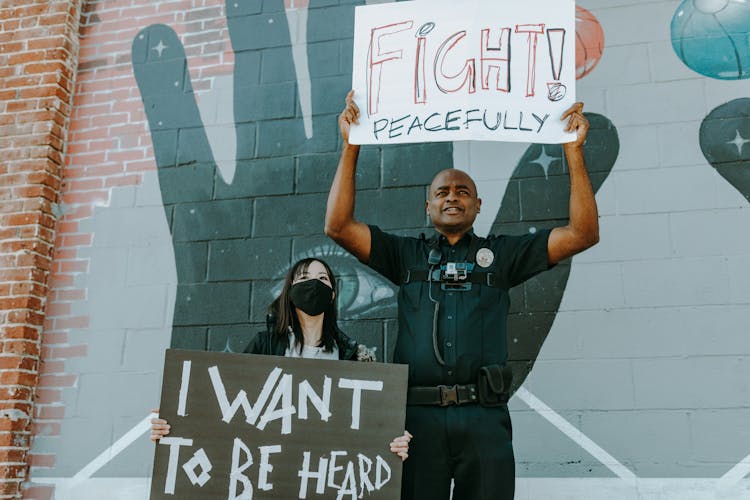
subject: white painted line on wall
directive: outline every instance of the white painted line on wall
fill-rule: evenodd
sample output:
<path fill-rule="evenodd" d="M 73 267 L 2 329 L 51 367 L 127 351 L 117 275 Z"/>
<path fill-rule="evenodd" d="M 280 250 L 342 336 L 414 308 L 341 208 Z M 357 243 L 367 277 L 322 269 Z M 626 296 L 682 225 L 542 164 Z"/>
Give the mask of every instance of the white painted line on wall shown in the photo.
<path fill-rule="evenodd" d="M 639 481 L 636 475 L 551 408 L 525 388 L 521 387 L 516 394 L 521 400 L 609 469 L 621 479 L 632 481 Z M 39 483 L 56 484 L 61 493 L 71 489 L 88 479 L 141 436 L 149 431 L 152 419 L 159 416 L 152 412 L 119 439 L 90 462 L 71 478 L 31 478 L 32 482 Z M 737 486 L 750 471 L 750 454 L 730 470 L 716 482 L 710 480 L 717 488 L 718 492 L 727 492 Z"/>
<path fill-rule="evenodd" d="M 710 498 L 725 500 L 747 499 L 750 492 L 750 481 L 743 479 L 750 470 L 750 454 L 718 480 L 706 478 L 639 478 L 524 387 L 516 393 L 521 400 L 612 471 L 619 478 L 518 478 L 516 497 L 520 500 L 535 500 L 539 498 L 589 500 L 598 500 L 605 497 L 615 500 L 703 500 Z M 94 474 L 142 435 L 150 430 L 150 420 L 157 414 L 150 414 L 71 478 L 54 478 L 32 477 L 31 482 L 39 484 L 56 484 L 56 499 L 61 500 L 97 500 L 110 497 L 114 500 L 143 500 L 148 498 L 150 478 L 91 478 Z"/>
<path fill-rule="evenodd" d="M 637 478 L 631 482 L 616 478 L 517 478 L 515 500 L 522 500 L 638 500 L 747 500 L 750 496 L 750 481 L 742 480 L 730 490 L 721 492 L 716 491 L 716 479 L 706 478 Z"/>
<path fill-rule="evenodd" d="M 639 478 L 632 484 L 619 478 L 529 478 L 519 477 L 516 481 L 516 500 L 702 500 L 747 500 L 750 496 L 750 480 L 741 480 L 732 491 L 716 492 L 716 480 L 704 478 Z M 96 478 L 90 479 L 63 493 L 58 490 L 55 494 L 55 500 L 149 500 L 150 478 Z M 53 483 L 58 482 L 53 479 L 44 482 Z"/>
<path fill-rule="evenodd" d="M 746 476 L 750 473 L 750 455 L 748 455 L 720 478 L 718 482 L 719 491 L 731 488 L 742 480 Z"/>
<path fill-rule="evenodd" d="M 638 477 L 631 471 L 584 434 L 524 387 L 520 387 L 516 393 L 517 396 L 532 409 L 544 418 L 609 469 L 621 479 L 634 480 Z"/>
<path fill-rule="evenodd" d="M 70 479 L 61 484 L 64 489 L 71 488 L 90 477 L 141 436 L 150 430 L 151 422 L 151 418 L 158 418 L 157 414 L 151 413 L 141 421 L 108 448 L 101 453 L 84 467 Z"/>
<path fill-rule="evenodd" d="M 217 167 L 225 183 L 232 185 L 236 169 L 237 133 L 235 124 L 233 101 L 225 96 L 234 96 L 234 79 L 232 75 L 219 75 L 214 78 L 211 88 L 198 94 L 197 104 L 212 154 Z"/>
<path fill-rule="evenodd" d="M 312 109 L 311 83 L 307 49 L 308 2 L 300 2 L 299 7 L 293 2 L 285 9 L 292 47 L 292 55 L 297 81 L 300 105 L 302 112 L 306 139 L 311 139 L 313 135 Z"/>

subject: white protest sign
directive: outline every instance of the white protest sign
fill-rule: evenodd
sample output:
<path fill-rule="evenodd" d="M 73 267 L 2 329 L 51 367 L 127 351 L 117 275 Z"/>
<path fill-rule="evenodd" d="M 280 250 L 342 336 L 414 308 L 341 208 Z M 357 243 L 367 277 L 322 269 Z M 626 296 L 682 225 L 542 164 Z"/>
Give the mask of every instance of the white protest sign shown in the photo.
<path fill-rule="evenodd" d="M 574 141 L 575 133 L 565 132 L 561 116 L 575 101 L 575 28 L 573 0 L 462 0 L 419 0 L 356 7 L 353 59 L 353 79 L 354 99 L 360 110 L 360 125 L 351 128 L 350 143 L 371 144 L 473 140 L 514 141 L 545 143 L 560 143 Z"/>

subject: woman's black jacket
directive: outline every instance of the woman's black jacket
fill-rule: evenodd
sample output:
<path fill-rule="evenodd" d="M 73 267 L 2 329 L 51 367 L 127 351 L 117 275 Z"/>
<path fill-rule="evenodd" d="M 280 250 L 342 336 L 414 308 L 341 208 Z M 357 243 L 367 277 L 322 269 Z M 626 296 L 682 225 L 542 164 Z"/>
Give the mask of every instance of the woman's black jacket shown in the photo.
<path fill-rule="evenodd" d="M 257 333 L 255 337 L 249 344 L 243 353 L 284 356 L 289 344 L 288 335 L 271 334 L 267 331 L 262 331 Z M 337 340 L 339 359 L 357 361 L 358 359 L 358 343 L 339 330 Z"/>

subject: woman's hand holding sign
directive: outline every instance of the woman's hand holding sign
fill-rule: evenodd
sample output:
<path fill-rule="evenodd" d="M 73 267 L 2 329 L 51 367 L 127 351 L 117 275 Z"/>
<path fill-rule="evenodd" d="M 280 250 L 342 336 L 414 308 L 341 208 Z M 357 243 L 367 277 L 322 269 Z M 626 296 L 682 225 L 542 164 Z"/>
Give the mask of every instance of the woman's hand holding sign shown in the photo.
<path fill-rule="evenodd" d="M 152 409 L 151 412 L 157 415 L 157 418 L 151 418 L 151 430 L 150 439 L 155 442 L 168 434 L 171 427 L 166 420 L 158 418 L 159 409 Z"/>
<path fill-rule="evenodd" d="M 410 441 L 413 436 L 407 431 L 404 431 L 404 434 L 395 438 L 390 444 L 390 450 L 397 455 L 404 461 L 408 458 L 409 445 Z"/>

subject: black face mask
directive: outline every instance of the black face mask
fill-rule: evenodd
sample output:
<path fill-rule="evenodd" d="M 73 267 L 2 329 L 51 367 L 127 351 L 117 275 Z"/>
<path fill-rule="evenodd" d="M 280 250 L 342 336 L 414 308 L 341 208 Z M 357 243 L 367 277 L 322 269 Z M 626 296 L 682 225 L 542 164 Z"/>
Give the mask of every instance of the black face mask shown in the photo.
<path fill-rule="evenodd" d="M 308 279 L 308 280 L 296 283 L 289 288 L 289 297 L 292 304 L 310 316 L 317 316 L 325 312 L 331 303 L 333 291 L 329 286 L 317 279 Z"/>

